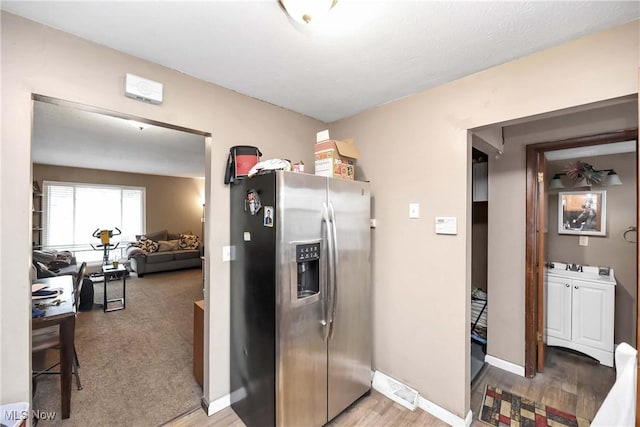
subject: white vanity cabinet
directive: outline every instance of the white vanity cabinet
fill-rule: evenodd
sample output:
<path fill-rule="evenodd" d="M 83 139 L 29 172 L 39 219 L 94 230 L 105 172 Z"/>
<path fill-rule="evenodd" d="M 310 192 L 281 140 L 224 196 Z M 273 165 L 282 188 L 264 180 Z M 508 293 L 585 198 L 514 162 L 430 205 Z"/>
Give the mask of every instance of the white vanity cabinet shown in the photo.
<path fill-rule="evenodd" d="M 595 358 L 602 364 L 608 366 L 613 367 L 614 343 L 615 281 L 612 269 L 609 275 L 603 276 L 599 275 L 597 267 L 584 267 L 584 272 L 568 271 L 563 269 L 565 265 L 561 263 L 554 263 L 555 268 L 547 270 L 545 286 L 545 336 L 547 345 L 559 346 L 576 350 Z"/>

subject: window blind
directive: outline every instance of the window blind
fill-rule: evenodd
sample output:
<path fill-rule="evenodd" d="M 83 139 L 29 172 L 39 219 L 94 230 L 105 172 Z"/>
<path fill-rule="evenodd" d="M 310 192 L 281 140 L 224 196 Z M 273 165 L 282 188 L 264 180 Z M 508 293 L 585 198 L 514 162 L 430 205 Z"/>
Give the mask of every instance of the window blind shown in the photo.
<path fill-rule="evenodd" d="M 142 234 L 144 228 L 145 188 L 48 181 L 44 181 L 43 186 L 43 244 L 45 248 L 86 252 L 91 250 L 91 244 L 97 245 L 101 242 L 92 235 L 96 229 L 121 230 L 122 234 L 112 238 L 111 243 L 133 241 L 136 234 Z M 102 259 L 102 251 L 92 251 L 96 253 L 75 253 L 78 260 Z"/>

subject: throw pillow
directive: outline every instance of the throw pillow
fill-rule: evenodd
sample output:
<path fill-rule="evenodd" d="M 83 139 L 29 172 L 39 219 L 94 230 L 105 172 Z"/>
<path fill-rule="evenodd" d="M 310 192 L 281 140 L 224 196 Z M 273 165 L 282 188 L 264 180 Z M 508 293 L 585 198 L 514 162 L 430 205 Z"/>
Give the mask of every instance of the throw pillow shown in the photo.
<path fill-rule="evenodd" d="M 181 234 L 178 244 L 180 249 L 186 250 L 189 249 L 193 250 L 194 249 L 198 249 L 200 245 L 200 241 L 198 237 L 199 236 L 185 234 Z"/>
<path fill-rule="evenodd" d="M 164 241 L 168 240 L 167 235 L 168 237 L 168 232 L 165 228 L 165 230 L 157 231 L 158 232 L 147 233 L 143 235 L 136 235 L 136 239 L 140 241 L 144 240 L 144 238 L 146 238 L 157 242 L 161 240 Z"/>
<path fill-rule="evenodd" d="M 150 253 L 157 252 L 159 247 L 158 243 L 150 239 L 145 239 L 140 242 L 144 243 L 142 248 L 145 253 Z"/>
<path fill-rule="evenodd" d="M 178 250 L 179 248 L 178 244 L 178 240 L 175 240 L 163 241 L 162 240 L 157 242 L 158 244 L 158 252 L 161 252 Z"/>
<path fill-rule="evenodd" d="M 187 230 L 180 233 L 168 233 L 166 241 L 167 240 L 169 241 L 174 240 L 179 240 L 181 234 L 190 235 L 194 234 L 191 231 Z"/>
<path fill-rule="evenodd" d="M 150 253 L 157 252 L 159 247 L 158 243 L 145 237 L 146 236 L 141 236 L 141 240 L 135 242 L 131 242 L 129 246 L 140 248 L 144 254 Z"/>

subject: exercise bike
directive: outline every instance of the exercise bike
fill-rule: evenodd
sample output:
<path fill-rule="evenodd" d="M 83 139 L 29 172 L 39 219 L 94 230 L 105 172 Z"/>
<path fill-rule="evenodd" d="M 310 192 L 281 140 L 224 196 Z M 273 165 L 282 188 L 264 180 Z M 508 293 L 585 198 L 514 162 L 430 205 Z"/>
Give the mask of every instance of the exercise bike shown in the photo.
<path fill-rule="evenodd" d="M 110 263 L 109 259 L 109 255 L 110 251 L 116 249 L 120 242 L 113 244 L 110 241 L 112 237 L 117 236 L 122 234 L 120 229 L 115 226 L 115 232 L 112 230 L 102 229 L 104 230 L 97 229 L 93 232 L 92 237 L 99 238 L 101 243 L 96 245 L 90 244 L 94 250 L 103 250 L 103 265 L 107 265 Z"/>

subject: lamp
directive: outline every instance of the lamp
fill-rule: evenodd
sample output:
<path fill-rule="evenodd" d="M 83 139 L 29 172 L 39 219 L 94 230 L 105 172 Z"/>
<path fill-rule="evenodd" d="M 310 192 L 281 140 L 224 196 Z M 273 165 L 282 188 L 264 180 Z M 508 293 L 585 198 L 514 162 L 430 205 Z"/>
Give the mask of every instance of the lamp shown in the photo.
<path fill-rule="evenodd" d="M 565 186 L 562 180 L 561 176 L 566 176 L 575 182 L 574 187 L 590 187 L 594 185 L 610 186 L 621 185 L 623 184 L 616 172 L 612 169 L 597 170 L 592 165 L 577 160 L 575 163 L 569 165 L 564 172 L 554 174 L 549 186 L 549 190 L 563 189 Z"/>
<path fill-rule="evenodd" d="M 622 185 L 622 182 L 619 177 L 617 173 L 612 169 L 611 169 L 606 177 L 603 184 L 609 186 Z"/>
<path fill-rule="evenodd" d="M 306 25 L 317 22 L 319 20 L 331 10 L 336 4 L 338 0 L 279 0 L 279 2 L 282 7 L 293 20 L 301 24 Z"/>
<path fill-rule="evenodd" d="M 555 174 L 550 182 L 549 188 L 548 189 L 550 190 L 561 189 L 565 188 L 560 176 L 564 174 Z"/>

